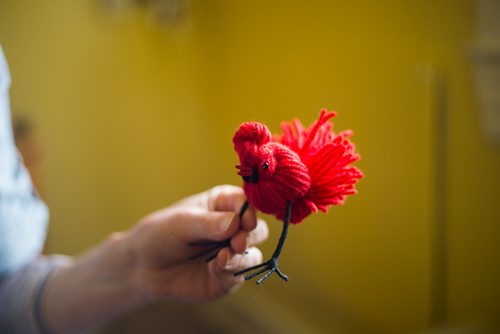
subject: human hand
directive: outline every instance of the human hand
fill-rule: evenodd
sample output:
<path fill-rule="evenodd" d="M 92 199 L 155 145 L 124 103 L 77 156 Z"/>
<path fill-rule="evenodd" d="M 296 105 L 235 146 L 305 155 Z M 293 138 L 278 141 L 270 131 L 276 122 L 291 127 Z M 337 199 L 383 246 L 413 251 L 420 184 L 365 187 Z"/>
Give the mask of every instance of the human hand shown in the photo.
<path fill-rule="evenodd" d="M 268 237 L 268 228 L 264 221 L 256 218 L 255 209 L 249 208 L 240 220 L 238 213 L 246 199 L 241 188 L 227 185 L 216 187 L 202 193 L 189 197 L 161 210 L 144 217 L 125 237 L 130 243 L 130 254 L 133 261 L 133 272 L 137 286 L 147 300 L 163 298 L 182 300 L 207 301 L 223 296 L 241 285 L 244 278 L 234 276 L 233 272 L 258 264 L 262 261 L 262 254 L 256 246 Z M 222 249 L 214 259 L 207 263 L 204 258 L 190 259 L 190 257 L 199 253 L 204 248 L 189 246 L 189 243 L 204 241 L 222 241 L 230 238 L 230 247 Z"/>

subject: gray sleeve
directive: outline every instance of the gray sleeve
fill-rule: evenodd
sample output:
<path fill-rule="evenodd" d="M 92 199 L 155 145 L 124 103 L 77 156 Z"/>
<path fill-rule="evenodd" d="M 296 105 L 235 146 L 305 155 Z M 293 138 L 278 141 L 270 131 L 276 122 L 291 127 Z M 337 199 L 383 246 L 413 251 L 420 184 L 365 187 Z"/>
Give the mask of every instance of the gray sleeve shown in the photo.
<path fill-rule="evenodd" d="M 58 269 L 71 265 L 72 261 L 70 257 L 59 255 L 41 257 L 24 266 L 13 274 L 6 277 L 0 281 L 0 333 L 20 333 L 24 334 L 35 333 L 50 333 L 44 321 L 41 310 L 42 303 L 46 284 Z"/>

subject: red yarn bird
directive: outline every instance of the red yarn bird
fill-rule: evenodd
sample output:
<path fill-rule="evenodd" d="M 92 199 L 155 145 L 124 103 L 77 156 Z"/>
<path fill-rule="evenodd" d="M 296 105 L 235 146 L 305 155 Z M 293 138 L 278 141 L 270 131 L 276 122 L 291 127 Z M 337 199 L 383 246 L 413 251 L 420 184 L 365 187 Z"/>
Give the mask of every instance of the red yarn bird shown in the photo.
<path fill-rule="evenodd" d="M 329 205 L 343 205 L 346 196 L 356 193 L 355 184 L 363 175 L 359 168 L 349 165 L 359 159 L 354 144 L 348 139 L 353 133 L 348 129 L 337 134 L 333 133 L 333 123 L 328 120 L 336 114 L 323 109 L 318 120 L 307 129 L 297 120 L 281 125 L 283 135 L 274 137 L 265 125 L 256 122 L 242 123 L 233 138 L 234 147 L 239 157 L 240 165 L 236 166 L 244 182 L 243 188 L 248 200 L 239 212 L 241 217 L 250 204 L 262 212 L 273 215 L 284 222 L 280 239 L 271 259 L 263 263 L 235 273 L 236 276 L 253 270 L 258 270 L 244 277 L 247 280 L 266 272 L 256 283 L 261 283 L 274 272 L 287 282 L 288 277 L 279 270 L 278 262 L 287 234 L 289 223 L 296 224 L 301 222 L 310 214 L 319 210 L 326 212 Z M 227 241 L 207 251 L 217 250 L 228 245 Z"/>

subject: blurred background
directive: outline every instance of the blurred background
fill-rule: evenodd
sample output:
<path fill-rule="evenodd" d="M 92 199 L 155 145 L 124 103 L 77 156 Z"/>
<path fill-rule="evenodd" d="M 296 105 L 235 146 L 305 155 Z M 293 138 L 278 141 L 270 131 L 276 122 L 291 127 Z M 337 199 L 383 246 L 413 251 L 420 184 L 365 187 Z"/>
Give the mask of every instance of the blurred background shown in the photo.
<path fill-rule="evenodd" d="M 353 1 L 129 0 L 32 1 L 24 0 L 1 0 L 0 5 L 0 42 L 7 57 L 13 80 L 11 94 L 18 144 L 52 213 L 46 250 L 50 253 L 78 254 L 116 230 L 126 230 L 145 214 L 169 204 L 179 198 L 223 183 L 242 184 L 233 166 L 238 162 L 230 139 L 241 121 L 261 120 L 277 133 L 281 121 L 299 117 L 306 125 L 314 121 L 323 107 L 337 111 L 335 130 L 351 128 L 362 159 L 358 164 L 366 176 L 358 185 L 359 194 L 348 199 L 346 205 L 309 218 L 302 224 L 291 228 L 280 266 L 292 279 L 286 284 L 273 276 L 260 288 L 250 282 L 237 294 L 216 303 L 199 305 L 162 303 L 134 313 L 102 329 L 102 333 L 161 333 L 165 332 L 232 333 L 500 333 L 500 153 L 498 83 L 500 5 L 496 0 Z M 273 252 L 282 224 L 266 216 L 272 232 L 269 241 L 262 247 L 266 258 Z"/>

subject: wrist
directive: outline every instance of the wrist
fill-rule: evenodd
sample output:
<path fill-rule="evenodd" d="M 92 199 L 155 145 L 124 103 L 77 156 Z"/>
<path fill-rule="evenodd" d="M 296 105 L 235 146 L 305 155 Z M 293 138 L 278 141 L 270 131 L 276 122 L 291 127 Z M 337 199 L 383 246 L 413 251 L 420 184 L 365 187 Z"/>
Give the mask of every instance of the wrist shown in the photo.
<path fill-rule="evenodd" d="M 148 301 L 141 288 L 140 279 L 136 255 L 134 252 L 132 238 L 129 232 L 114 232 L 105 240 L 103 248 L 103 259 L 102 263 L 99 267 L 103 267 L 106 269 L 99 274 L 103 284 L 115 285 L 115 293 L 123 299 L 122 302 L 132 308 L 138 307 L 148 302 Z"/>
<path fill-rule="evenodd" d="M 134 255 L 131 251 L 128 237 L 126 233 L 113 233 L 103 242 L 89 251 L 79 256 L 73 265 L 57 272 L 48 284 L 44 301 L 45 311 L 48 326 L 53 329 L 55 333 L 68 333 L 84 331 L 105 323 L 119 316 L 143 305 L 146 301 L 138 288 L 136 276 Z"/>

